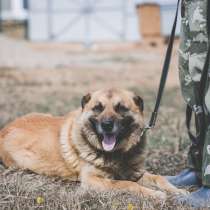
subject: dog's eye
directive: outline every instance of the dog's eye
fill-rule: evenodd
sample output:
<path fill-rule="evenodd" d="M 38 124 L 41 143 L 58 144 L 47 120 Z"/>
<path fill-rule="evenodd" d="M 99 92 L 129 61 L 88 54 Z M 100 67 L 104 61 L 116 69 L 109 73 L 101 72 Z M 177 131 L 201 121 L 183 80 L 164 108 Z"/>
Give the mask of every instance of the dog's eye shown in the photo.
<path fill-rule="evenodd" d="M 125 106 L 119 103 L 118 103 L 115 108 L 115 111 L 119 113 L 124 113 L 129 111 L 129 109 Z"/>
<path fill-rule="evenodd" d="M 91 109 L 95 112 L 102 112 L 104 110 L 104 106 L 100 103 L 98 104 Z"/>

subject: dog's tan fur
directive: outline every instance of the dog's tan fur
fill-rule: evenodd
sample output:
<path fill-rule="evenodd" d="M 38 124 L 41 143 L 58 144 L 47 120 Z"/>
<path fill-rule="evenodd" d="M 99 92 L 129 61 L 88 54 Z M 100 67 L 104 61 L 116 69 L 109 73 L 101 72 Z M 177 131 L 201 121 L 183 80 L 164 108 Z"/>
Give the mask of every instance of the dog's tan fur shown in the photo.
<path fill-rule="evenodd" d="M 110 89 L 108 90 L 103 90 L 84 96 L 82 103 L 83 107 L 70 113 L 64 117 L 56 117 L 44 114 L 30 114 L 18 119 L 10 124 L 0 131 L 0 158 L 7 167 L 13 166 L 24 169 L 28 169 L 37 173 L 52 176 L 66 177 L 74 181 L 81 181 L 82 186 L 93 188 L 99 190 L 109 190 L 114 189 L 130 191 L 157 198 L 165 198 L 165 191 L 179 193 L 185 192 L 170 185 L 164 177 L 150 174 L 143 170 L 144 155 L 145 137 L 140 138 L 140 133 L 143 126 L 143 110 L 139 106 L 138 101 L 133 100 L 136 96 L 132 92 L 115 89 Z M 100 121 L 103 117 L 110 117 L 123 118 L 114 110 L 113 106 L 118 103 L 122 103 L 129 108 L 129 113 L 138 125 L 127 138 L 118 144 L 112 153 L 104 151 L 98 138 L 90 127 L 88 118 L 93 115 Z M 100 102 L 106 107 L 101 113 L 93 113 L 93 107 Z"/>

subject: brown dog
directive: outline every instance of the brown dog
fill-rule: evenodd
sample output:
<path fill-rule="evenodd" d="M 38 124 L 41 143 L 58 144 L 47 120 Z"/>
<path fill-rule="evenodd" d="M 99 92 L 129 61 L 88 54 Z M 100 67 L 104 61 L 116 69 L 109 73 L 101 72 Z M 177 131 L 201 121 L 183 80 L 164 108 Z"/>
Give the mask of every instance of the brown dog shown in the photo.
<path fill-rule="evenodd" d="M 124 190 L 139 193 L 145 196 L 151 196 L 157 198 L 165 198 L 165 191 L 179 193 L 184 193 L 184 191 L 178 189 L 173 186 L 163 177 L 150 174 L 143 170 L 145 137 L 140 138 L 140 134 L 144 125 L 143 120 L 143 100 L 139 97 L 128 91 L 116 89 L 109 89 L 95 92 L 84 96 L 82 100 L 82 108 L 72 112 L 65 117 L 54 117 L 50 115 L 40 114 L 30 114 L 16 120 L 0 131 L 0 157 L 6 166 L 13 166 L 24 169 L 28 169 L 37 173 L 53 176 L 67 177 L 71 180 L 80 180 L 83 186 L 90 187 L 99 190 L 109 190 L 113 189 Z"/>

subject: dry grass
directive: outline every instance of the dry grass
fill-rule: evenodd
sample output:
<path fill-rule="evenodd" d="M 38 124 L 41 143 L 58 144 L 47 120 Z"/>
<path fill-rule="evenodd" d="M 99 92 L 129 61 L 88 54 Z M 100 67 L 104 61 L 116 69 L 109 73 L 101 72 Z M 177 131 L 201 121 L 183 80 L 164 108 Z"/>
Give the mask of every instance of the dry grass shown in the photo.
<path fill-rule="evenodd" d="M 190 210 L 191 208 L 185 206 L 177 205 L 170 197 L 165 203 L 146 199 L 141 196 L 137 196 L 124 192 L 107 192 L 101 193 L 81 189 L 78 184 L 68 182 L 68 181 L 57 178 L 49 178 L 31 173 L 26 171 L 9 170 L 1 169 L 0 184 L 0 209 L 21 209 L 19 210 L 27 209 L 73 209 L 77 210 L 84 209 L 95 209 L 99 210 L 116 209 L 127 209 L 162 210 L 160 209 L 167 210 L 184 210 L 182 209 Z"/>
<path fill-rule="evenodd" d="M 28 71 L 20 68 L 19 70 L 0 67 L 0 128 L 10 121 L 21 115 L 31 112 L 48 112 L 58 115 L 64 114 L 80 105 L 80 97 L 89 90 L 97 89 L 111 84 L 132 90 L 142 95 L 145 99 L 146 113 L 147 119 L 154 104 L 156 87 L 159 76 L 161 62 L 157 57 L 162 55 L 163 50 L 156 50 L 157 56 L 146 60 L 126 60 L 128 54 L 120 54 L 109 55 L 106 59 L 97 54 L 92 55 L 91 59 L 96 58 L 93 69 L 91 66 L 66 69 L 60 66 L 59 69 L 31 69 Z M 85 209 L 127 209 L 132 210 L 136 209 L 153 210 L 162 209 L 166 210 L 183 209 L 191 209 L 187 207 L 178 206 L 174 203 L 173 199 L 169 198 L 166 203 L 159 203 L 153 200 L 149 200 L 124 192 L 107 192 L 101 193 L 84 190 L 80 188 L 78 183 L 73 183 L 55 177 L 51 178 L 35 174 L 28 171 L 24 171 L 12 169 L 6 169 L 0 165 L 0 209 L 18 209 L 22 210 L 27 209 L 70 209 L 74 210 Z M 156 174 L 171 175 L 176 173 L 186 166 L 187 149 L 189 144 L 184 125 L 184 106 L 176 80 L 173 73 L 169 78 L 169 86 L 166 92 L 161 109 L 157 126 L 153 131 L 148 134 L 148 155 L 145 164 L 146 169 Z M 177 69 L 174 65 L 172 69 Z"/>
<path fill-rule="evenodd" d="M 104 210 L 111 209 L 131 209 L 132 206 L 136 209 L 154 210 L 161 209 L 174 209 L 175 207 L 173 203 L 163 203 L 152 200 L 147 200 L 142 197 L 138 197 L 134 195 L 124 192 L 108 192 L 100 193 L 92 191 L 84 191 L 76 184 L 69 183 L 69 182 L 54 178 L 49 178 L 38 175 L 32 174 L 28 172 L 11 170 L 6 170 L 1 174 L 0 185 L 1 185 L 0 204 L 1 209 L 21 209 L 19 210 L 28 209 L 72 209 L 76 210 L 85 209 L 89 210 L 90 209 Z M 184 209 L 188 209 L 180 206 L 179 210 Z"/>

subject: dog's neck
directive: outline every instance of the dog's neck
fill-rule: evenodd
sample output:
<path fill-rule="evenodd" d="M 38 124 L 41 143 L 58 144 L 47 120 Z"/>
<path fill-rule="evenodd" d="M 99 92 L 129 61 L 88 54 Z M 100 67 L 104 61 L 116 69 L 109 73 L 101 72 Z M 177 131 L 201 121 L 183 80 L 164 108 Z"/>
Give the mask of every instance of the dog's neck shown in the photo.
<path fill-rule="evenodd" d="M 72 142 L 76 141 L 75 147 L 79 153 L 79 155 L 83 160 L 83 161 L 88 163 L 99 169 L 101 169 L 111 175 L 113 178 L 118 179 L 130 180 L 135 181 L 139 179 L 142 175 L 144 171 L 143 169 L 144 161 L 144 154 L 146 141 L 146 137 L 144 136 L 134 145 L 127 151 L 117 150 L 113 152 L 107 152 L 96 148 L 92 146 L 80 130 L 72 129 Z"/>

